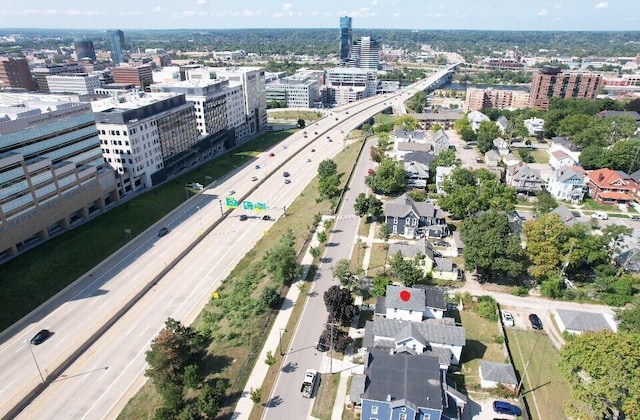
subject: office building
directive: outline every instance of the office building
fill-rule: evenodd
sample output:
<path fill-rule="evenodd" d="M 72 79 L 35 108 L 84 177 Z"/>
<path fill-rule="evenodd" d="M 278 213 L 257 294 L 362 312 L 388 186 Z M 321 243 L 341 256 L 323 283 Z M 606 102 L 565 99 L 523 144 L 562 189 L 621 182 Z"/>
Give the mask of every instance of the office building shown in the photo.
<path fill-rule="evenodd" d="M 186 101 L 184 94 L 172 93 L 146 93 L 138 91 L 128 94 L 91 102 L 101 143 L 104 159 L 117 171 L 120 194 L 125 194 L 142 188 L 156 185 L 174 174 L 196 162 L 198 158 L 192 148 L 198 142 L 198 134 L 193 103 Z"/>
<path fill-rule="evenodd" d="M 8 87 L 25 89 L 31 91 L 36 90 L 36 85 L 31 74 L 27 60 L 24 58 L 0 57 L 0 88 L 6 88 Z"/>
<path fill-rule="evenodd" d="M 124 33 L 120 30 L 112 30 L 107 32 L 108 39 L 110 43 L 112 60 L 117 66 L 124 61 L 123 52 L 126 48 L 125 44 Z"/>
<path fill-rule="evenodd" d="M 152 66 L 144 65 L 139 67 L 121 66 L 112 68 L 113 81 L 116 83 L 132 84 L 142 90 L 148 90 L 148 88 L 153 82 Z"/>
<path fill-rule="evenodd" d="M 96 89 L 100 89 L 101 85 L 99 74 L 89 75 L 85 73 L 73 73 L 71 74 L 63 74 L 47 76 L 47 82 L 50 93 L 75 93 L 79 95 L 85 95 L 94 94 Z"/>
<path fill-rule="evenodd" d="M 74 42 L 74 47 L 76 55 L 76 59 L 79 61 L 83 59 L 88 59 L 92 61 L 96 61 L 96 55 L 94 46 L 93 41 L 87 40 L 78 41 Z"/>
<path fill-rule="evenodd" d="M 534 75 L 532 83 L 529 106 L 545 110 L 548 108 L 551 97 L 566 98 L 594 99 L 597 95 L 601 80 L 601 76 L 598 74 L 573 72 L 562 72 L 559 68 L 546 66 Z"/>
<path fill-rule="evenodd" d="M 340 67 L 329 69 L 326 74 L 326 83 L 323 92 L 323 100 L 325 103 L 341 105 L 376 95 L 377 81 L 377 72 L 364 69 Z"/>
<path fill-rule="evenodd" d="M 380 43 L 376 40 L 374 40 L 370 37 L 362 37 L 353 43 L 351 53 L 351 60 L 348 66 L 368 70 L 377 71 L 379 66 Z"/>
<path fill-rule="evenodd" d="M 293 75 L 276 81 L 266 85 L 266 95 L 268 101 L 278 100 L 286 102 L 286 107 L 291 108 L 312 108 L 318 106 L 320 99 L 320 91 L 317 79 L 310 75 L 302 73 L 297 73 Z"/>
<path fill-rule="evenodd" d="M 117 186 L 114 172 L 104 161 L 93 114 L 89 103 L 56 103 L 30 100 L 16 106 L 0 108 L 0 212 L 0 260 L 12 256 L 52 235 L 69 229 L 101 212 L 111 204 L 118 201 Z"/>
<path fill-rule="evenodd" d="M 348 61 L 351 57 L 352 35 L 352 18 L 347 16 L 340 17 L 340 49 L 339 53 L 340 61 L 344 62 Z"/>
<path fill-rule="evenodd" d="M 47 76 L 67 73 L 65 74 L 76 73 L 85 73 L 84 67 L 80 63 L 74 62 L 75 63 L 55 64 L 50 64 L 40 67 L 34 67 L 31 71 L 36 82 L 37 90 L 40 92 L 49 92 L 49 89 L 47 80 Z"/>

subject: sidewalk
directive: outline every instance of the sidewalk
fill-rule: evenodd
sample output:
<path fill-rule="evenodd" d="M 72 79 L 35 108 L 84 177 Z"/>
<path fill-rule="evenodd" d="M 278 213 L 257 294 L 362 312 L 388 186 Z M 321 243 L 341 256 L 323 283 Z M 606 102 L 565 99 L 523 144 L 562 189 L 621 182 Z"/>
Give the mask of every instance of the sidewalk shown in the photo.
<path fill-rule="evenodd" d="M 309 268 L 313 261 L 313 257 L 307 252 L 304 256 L 302 261 L 303 271 L 301 277 L 291 285 L 280 310 L 275 320 L 263 347 L 250 374 L 247 382 L 231 419 L 248 419 L 254 405 L 251 399 L 251 391 L 262 387 L 263 382 L 268 372 L 269 367 L 265 362 L 267 356 L 267 352 L 271 351 L 273 355 L 279 354 L 280 336 L 280 332 L 286 328 L 294 306 L 300 294 L 300 290 L 298 286 L 307 275 Z M 317 233 L 324 230 L 322 223 L 326 216 L 320 222 L 311 240 L 309 247 L 316 247 L 320 244 L 317 238 Z"/>

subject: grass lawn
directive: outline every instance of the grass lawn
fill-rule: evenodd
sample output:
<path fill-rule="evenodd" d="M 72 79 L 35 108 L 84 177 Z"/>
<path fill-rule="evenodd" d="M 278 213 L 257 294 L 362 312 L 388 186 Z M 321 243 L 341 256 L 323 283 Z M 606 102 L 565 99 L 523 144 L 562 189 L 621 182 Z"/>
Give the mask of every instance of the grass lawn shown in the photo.
<path fill-rule="evenodd" d="M 358 233 L 359 236 L 364 236 L 364 237 L 368 236 L 371 225 L 371 223 L 366 222 L 370 219 L 366 216 L 361 218 L 360 219 Z"/>
<path fill-rule="evenodd" d="M 293 111 L 289 110 L 275 111 L 268 111 L 268 119 L 283 119 L 292 120 L 303 119 L 306 121 L 316 121 L 320 119 L 324 118 L 324 114 L 320 112 L 316 111 Z"/>
<path fill-rule="evenodd" d="M 313 406 L 312 415 L 314 417 L 321 420 L 330 420 L 332 415 L 333 407 L 335 402 L 340 376 L 339 374 L 335 374 L 331 375 L 326 373 L 321 375 L 321 383 L 317 390 Z"/>
<path fill-rule="evenodd" d="M 345 407 L 342 414 L 342 420 L 353 420 L 356 418 L 354 413 L 347 407 Z M 347 384 L 347 395 L 350 393 L 353 376 L 349 376 Z"/>
<path fill-rule="evenodd" d="M 544 150 L 534 150 L 530 151 L 530 153 L 531 157 L 535 160 L 535 163 L 548 163 L 549 161 L 549 154 Z"/>
<path fill-rule="evenodd" d="M 602 211 L 615 212 L 619 212 L 620 210 L 617 206 L 613 205 L 606 205 L 598 203 L 592 199 L 588 198 L 584 201 L 584 210 Z"/>
<path fill-rule="evenodd" d="M 94 267 L 128 242 L 124 235 L 124 229 L 130 229 L 135 237 L 186 200 L 185 183 L 198 182 L 205 185 L 211 182 L 204 177 L 219 178 L 232 169 L 245 163 L 265 150 L 289 136 L 292 132 L 283 131 L 276 133 L 268 133 L 232 151 L 158 187 L 120 206 L 116 207 L 79 227 L 54 238 L 0 266 L 0 276 L 2 280 L 3 292 L 0 296 L 0 330 L 4 330 Z"/>
<path fill-rule="evenodd" d="M 387 251 L 385 247 L 389 245 L 382 243 L 374 243 L 372 247 L 371 253 L 371 257 L 368 268 L 367 273 L 368 276 L 372 277 L 379 274 L 382 274 L 384 271 L 385 258 Z"/>
<path fill-rule="evenodd" d="M 390 123 L 395 121 L 398 118 L 395 116 L 386 114 L 378 113 L 374 118 L 375 124 L 378 125 Z"/>
<path fill-rule="evenodd" d="M 553 419 L 568 418 L 564 411 L 564 403 L 571 400 L 569 384 L 560 373 L 556 367 L 559 359 L 559 355 L 545 334 L 509 329 L 507 332 L 511 351 L 513 355 L 516 368 L 522 377 L 524 373 L 524 367 L 529 360 L 524 382 L 523 395 L 527 400 L 533 419 Z"/>
<path fill-rule="evenodd" d="M 478 371 L 481 360 L 499 362 L 506 362 L 507 359 L 503 351 L 503 344 L 496 343 L 496 337 L 502 338 L 497 322 L 491 322 L 482 318 L 469 310 L 460 311 L 460 318 L 462 325 L 466 331 L 466 344 L 461 354 L 462 372 L 465 377 L 465 388 L 470 389 L 479 388 L 480 380 Z"/>
<path fill-rule="evenodd" d="M 206 379 L 223 379 L 229 382 L 227 407 L 223 410 L 226 414 L 230 413 L 245 385 L 247 379 L 255 363 L 265 363 L 255 359 L 262 348 L 274 318 L 269 312 L 253 316 L 250 322 L 246 322 L 246 314 L 228 310 L 221 301 L 228 296 L 231 300 L 236 293 L 236 287 L 244 282 L 248 274 L 257 272 L 255 261 L 260 261 L 270 246 L 290 229 L 296 238 L 295 249 L 301 249 L 313 223 L 314 214 L 329 212 L 330 205 L 329 201 L 316 202 L 317 193 L 317 182 L 313 180 L 287 210 L 288 217 L 281 219 L 270 228 L 269 235 L 262 238 L 256 245 L 237 265 L 218 290 L 223 299 L 211 300 L 205 307 L 193 325 L 197 330 L 207 332 L 212 339 L 206 357 L 210 362 L 205 373 Z M 118 418 L 131 419 L 145 418 L 160 405 L 151 405 L 150 401 L 159 402 L 154 388 L 146 385 L 128 404 Z M 358 153 L 360 144 L 355 144 L 347 148 L 334 158 L 341 178 L 343 189 L 348 177 L 347 173 L 352 167 Z M 261 270 L 253 277 L 259 277 L 257 287 L 252 287 L 250 297 L 256 300 L 264 286 L 271 284 L 269 276 Z M 294 313 L 287 328 L 289 332 L 283 335 L 283 348 L 288 344 L 289 334 L 293 332 L 298 318 L 294 308 Z M 270 378 L 261 386 L 264 401 L 269 396 L 274 378 Z M 260 418 L 261 414 L 259 408 L 254 407 L 252 418 Z M 275 355 L 277 359 L 275 367 L 281 363 L 280 355 Z M 302 290 L 301 299 L 306 299 L 306 291 Z M 295 305 L 301 309 L 304 305 Z"/>

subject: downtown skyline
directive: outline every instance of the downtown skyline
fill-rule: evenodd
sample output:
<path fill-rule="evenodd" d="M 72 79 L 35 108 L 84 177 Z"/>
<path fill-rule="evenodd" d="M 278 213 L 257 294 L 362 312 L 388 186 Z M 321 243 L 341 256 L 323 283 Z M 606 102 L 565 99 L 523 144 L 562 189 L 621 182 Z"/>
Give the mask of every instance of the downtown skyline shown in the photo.
<path fill-rule="evenodd" d="M 232 3 L 218 0 L 189 0 L 182 2 L 163 0 L 143 0 L 139 2 L 115 0 L 105 3 L 91 3 L 74 0 L 59 0 L 54 3 L 45 3 L 41 0 L 4 0 L 0 15 L 0 28 L 29 29 L 33 28 L 78 29 L 234 29 L 259 28 L 337 28 L 340 16 L 352 16 L 354 28 L 447 30 L 462 30 L 607 31 L 637 31 L 640 23 L 640 6 L 636 0 L 612 0 L 608 1 L 590 0 L 518 0 L 507 2 L 496 0 L 454 0 L 445 4 L 431 0 L 418 2 L 411 0 L 363 0 L 351 1 L 327 0 L 321 4 L 297 0 L 237 0 Z"/>

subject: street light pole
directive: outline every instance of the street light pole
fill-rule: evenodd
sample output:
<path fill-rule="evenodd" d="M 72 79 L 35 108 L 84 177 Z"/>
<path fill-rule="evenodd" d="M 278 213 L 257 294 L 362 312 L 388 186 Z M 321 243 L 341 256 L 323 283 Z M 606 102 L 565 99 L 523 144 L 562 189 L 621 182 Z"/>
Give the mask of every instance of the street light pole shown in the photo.
<path fill-rule="evenodd" d="M 282 335 L 283 331 L 286 332 L 287 332 L 286 328 L 279 328 L 279 344 L 280 356 L 284 356 L 284 354 L 282 348 Z"/>
<path fill-rule="evenodd" d="M 203 232 L 202 225 L 202 221 L 200 213 L 200 208 L 201 207 L 197 206 L 197 212 L 199 220 L 200 234 L 201 236 Z"/>
<path fill-rule="evenodd" d="M 219 204 L 221 213 L 221 217 L 222 217 L 224 213 L 223 211 L 222 200 L 219 200 Z"/>
<path fill-rule="evenodd" d="M 33 359 L 39 374 L 41 378 L 43 385 L 45 382 L 45 380 L 43 376 L 39 366 L 36 359 L 35 355 L 29 342 L 30 341 L 26 341 L 27 344 Z"/>

